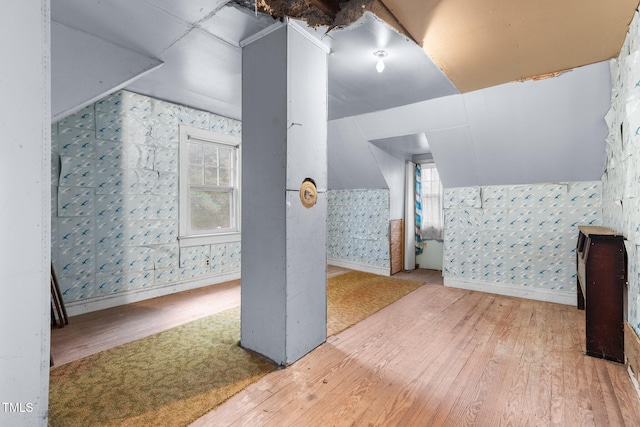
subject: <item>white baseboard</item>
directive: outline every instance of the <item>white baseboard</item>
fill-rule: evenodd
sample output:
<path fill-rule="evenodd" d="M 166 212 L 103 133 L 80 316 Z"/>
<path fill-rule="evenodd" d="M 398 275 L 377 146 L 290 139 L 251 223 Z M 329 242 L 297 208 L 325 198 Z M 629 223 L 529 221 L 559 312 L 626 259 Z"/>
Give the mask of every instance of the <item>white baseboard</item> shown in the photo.
<path fill-rule="evenodd" d="M 508 284 L 486 282 L 475 280 L 470 280 L 448 277 L 444 277 L 444 286 L 490 293 L 501 295 L 518 297 L 535 300 L 562 304 L 567 305 L 577 305 L 577 295 L 575 291 L 561 291 L 527 287 Z"/>
<path fill-rule="evenodd" d="M 327 263 L 334 266 L 352 269 L 353 270 L 371 273 L 386 276 L 390 276 L 390 269 L 385 267 L 376 266 L 365 264 L 357 263 L 349 261 L 336 259 L 328 258 Z"/>
<path fill-rule="evenodd" d="M 241 275 L 239 271 L 237 272 L 205 277 L 187 281 L 171 283 L 147 289 L 142 289 L 131 291 L 70 303 L 66 305 L 68 316 L 73 316 L 127 304 L 189 290 L 239 279 Z"/>

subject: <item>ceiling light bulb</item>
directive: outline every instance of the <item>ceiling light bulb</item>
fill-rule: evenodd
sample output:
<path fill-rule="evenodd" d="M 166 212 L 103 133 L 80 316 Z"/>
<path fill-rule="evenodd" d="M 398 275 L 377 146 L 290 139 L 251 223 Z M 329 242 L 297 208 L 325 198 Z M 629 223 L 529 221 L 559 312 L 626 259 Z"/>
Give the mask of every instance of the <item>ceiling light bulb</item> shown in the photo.
<path fill-rule="evenodd" d="M 382 73 L 385 68 L 385 64 L 384 63 L 383 58 L 387 56 L 387 52 L 383 50 L 379 50 L 375 52 L 374 51 L 374 55 L 378 57 L 378 60 L 376 65 L 376 69 L 378 73 Z"/>

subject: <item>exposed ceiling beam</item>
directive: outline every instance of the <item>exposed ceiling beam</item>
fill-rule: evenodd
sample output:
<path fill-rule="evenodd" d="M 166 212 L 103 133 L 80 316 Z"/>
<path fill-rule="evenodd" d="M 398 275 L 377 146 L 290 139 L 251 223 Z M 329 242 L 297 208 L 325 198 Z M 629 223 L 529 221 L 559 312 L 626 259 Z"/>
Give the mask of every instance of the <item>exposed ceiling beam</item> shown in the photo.
<path fill-rule="evenodd" d="M 338 0 L 312 0 L 309 2 L 317 7 L 333 19 L 335 19 L 337 14 L 340 9 L 340 5 Z"/>

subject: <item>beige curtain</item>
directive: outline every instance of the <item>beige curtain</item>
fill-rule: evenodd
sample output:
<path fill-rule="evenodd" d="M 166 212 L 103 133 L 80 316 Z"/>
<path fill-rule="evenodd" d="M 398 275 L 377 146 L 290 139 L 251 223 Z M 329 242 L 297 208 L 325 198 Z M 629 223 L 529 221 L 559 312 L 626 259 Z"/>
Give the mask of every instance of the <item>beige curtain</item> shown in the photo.
<path fill-rule="evenodd" d="M 422 211 L 422 218 L 421 231 L 423 240 L 443 240 L 443 189 L 437 169 L 434 163 L 425 163 L 421 165 L 421 189 Z"/>

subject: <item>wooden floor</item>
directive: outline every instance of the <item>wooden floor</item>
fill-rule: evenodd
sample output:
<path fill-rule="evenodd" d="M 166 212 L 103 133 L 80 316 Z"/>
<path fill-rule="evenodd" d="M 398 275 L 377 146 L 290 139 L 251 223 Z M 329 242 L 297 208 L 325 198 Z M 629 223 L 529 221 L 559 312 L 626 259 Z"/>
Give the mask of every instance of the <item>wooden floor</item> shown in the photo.
<path fill-rule="evenodd" d="M 193 426 L 310 426 L 375 425 L 434 426 L 555 425 L 640 426 L 640 403 L 624 366 L 583 355 L 584 335 L 584 314 L 572 307 L 442 287 L 440 273 L 421 269 L 395 276 L 429 283 L 399 301 L 337 335 L 288 368 L 269 374 L 194 423 Z M 52 352 L 56 365 L 239 305 L 239 281 L 219 285 L 71 318 L 70 326 L 52 331 Z M 347 270 L 331 267 L 328 276 L 339 274 Z"/>
<path fill-rule="evenodd" d="M 288 368 L 269 374 L 194 423 L 191 427 L 202 426 L 497 426 L 636 426 L 640 425 L 640 403 L 624 366 L 583 355 L 584 329 L 583 313 L 573 307 L 435 286 L 426 285 L 342 333 L 329 338 L 327 342 Z"/>
<path fill-rule="evenodd" d="M 51 334 L 51 353 L 55 367 L 92 354 L 184 324 L 240 305 L 240 279 L 215 285 L 98 311 L 71 317 L 68 325 L 63 328 L 53 328 Z"/>
<path fill-rule="evenodd" d="M 51 350 L 55 367 L 116 346 L 160 332 L 182 324 L 226 310 L 240 305 L 240 280 L 228 282 L 112 308 L 71 317 L 68 327 L 52 329 L 51 340 Z M 439 271 L 421 269 L 416 271 L 399 273 L 393 277 L 433 283 L 442 280 Z M 331 277 L 351 270 L 334 266 L 327 266 L 327 276 Z"/>

